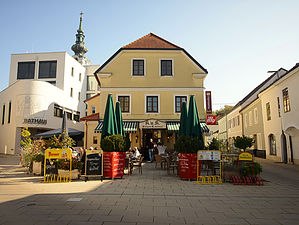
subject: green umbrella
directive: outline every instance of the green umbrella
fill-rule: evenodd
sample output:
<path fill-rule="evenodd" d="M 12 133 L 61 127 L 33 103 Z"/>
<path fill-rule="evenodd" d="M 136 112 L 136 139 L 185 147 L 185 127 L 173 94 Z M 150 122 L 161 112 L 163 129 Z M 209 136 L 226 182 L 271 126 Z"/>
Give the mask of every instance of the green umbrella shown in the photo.
<path fill-rule="evenodd" d="M 190 97 L 187 123 L 187 130 L 186 134 L 191 137 L 202 137 L 202 133 L 201 129 L 200 124 L 196 102 L 194 98 L 194 95 L 191 95 Z"/>
<path fill-rule="evenodd" d="M 118 127 L 117 126 L 116 117 L 113 104 L 112 94 L 109 94 L 107 98 L 106 106 L 105 111 L 103 123 L 102 132 L 102 138 L 112 135 L 117 134 Z"/>
<path fill-rule="evenodd" d="M 122 114 L 121 109 L 120 102 L 116 102 L 116 107 L 115 111 L 117 126 L 118 127 L 117 134 L 119 134 L 123 136 L 124 136 L 124 129 L 123 125 Z"/>
<path fill-rule="evenodd" d="M 187 121 L 188 116 L 187 113 L 187 107 L 186 102 L 182 102 L 181 113 L 180 117 L 180 121 L 179 134 L 182 135 L 186 135 Z"/>

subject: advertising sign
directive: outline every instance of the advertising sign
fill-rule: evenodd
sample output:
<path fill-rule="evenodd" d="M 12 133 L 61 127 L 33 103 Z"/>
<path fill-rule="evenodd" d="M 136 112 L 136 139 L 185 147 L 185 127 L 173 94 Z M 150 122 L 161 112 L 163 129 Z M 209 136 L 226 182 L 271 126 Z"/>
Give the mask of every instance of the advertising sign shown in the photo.
<path fill-rule="evenodd" d="M 166 129 L 166 123 L 158 120 L 152 119 L 148 119 L 150 120 L 145 120 L 145 121 L 140 123 L 139 127 L 141 128 L 139 129 Z"/>
<path fill-rule="evenodd" d="M 211 91 L 207 91 L 205 92 L 206 106 L 206 112 L 207 114 L 211 114 L 212 112 L 212 102 L 211 95 Z"/>
<path fill-rule="evenodd" d="M 198 151 L 197 155 L 197 159 L 199 160 L 203 160 L 203 161 L 205 160 L 220 161 L 220 155 L 221 155 L 219 150 L 202 150 Z"/>
<path fill-rule="evenodd" d="M 217 119 L 216 115 L 206 115 L 206 124 L 209 125 L 216 125 L 217 123 Z"/>
<path fill-rule="evenodd" d="M 252 154 L 248 152 L 242 152 L 244 153 L 240 153 L 239 156 L 239 160 L 242 161 L 252 161 L 253 159 Z"/>

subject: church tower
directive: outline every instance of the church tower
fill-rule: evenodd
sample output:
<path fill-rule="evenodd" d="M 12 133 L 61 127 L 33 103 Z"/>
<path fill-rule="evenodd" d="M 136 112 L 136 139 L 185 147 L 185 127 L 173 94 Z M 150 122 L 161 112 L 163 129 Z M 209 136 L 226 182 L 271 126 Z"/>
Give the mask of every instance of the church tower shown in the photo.
<path fill-rule="evenodd" d="M 72 51 L 74 51 L 75 55 L 73 55 L 74 58 L 83 65 L 91 64 L 88 58 L 84 54 L 88 52 L 88 50 L 85 45 L 84 40 L 85 37 L 84 32 L 82 29 L 82 22 L 83 14 L 81 11 L 80 16 L 80 20 L 79 27 L 77 31 L 75 44 L 71 46 Z"/>

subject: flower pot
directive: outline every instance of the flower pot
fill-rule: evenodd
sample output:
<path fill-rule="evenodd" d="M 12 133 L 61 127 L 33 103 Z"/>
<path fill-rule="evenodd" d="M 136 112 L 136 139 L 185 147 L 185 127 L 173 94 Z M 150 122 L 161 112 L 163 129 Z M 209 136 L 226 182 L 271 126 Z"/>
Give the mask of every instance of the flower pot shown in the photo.
<path fill-rule="evenodd" d="M 197 176 L 197 154 L 195 153 L 180 153 L 179 156 L 179 175 L 181 179 L 183 179 L 196 180 Z"/>
<path fill-rule="evenodd" d="M 39 162 L 33 161 L 32 169 L 32 173 L 35 175 L 42 175 L 42 162 Z"/>
<path fill-rule="evenodd" d="M 104 152 L 103 155 L 103 176 L 106 178 L 122 178 L 124 174 L 125 159 L 126 153 L 124 152 Z"/>

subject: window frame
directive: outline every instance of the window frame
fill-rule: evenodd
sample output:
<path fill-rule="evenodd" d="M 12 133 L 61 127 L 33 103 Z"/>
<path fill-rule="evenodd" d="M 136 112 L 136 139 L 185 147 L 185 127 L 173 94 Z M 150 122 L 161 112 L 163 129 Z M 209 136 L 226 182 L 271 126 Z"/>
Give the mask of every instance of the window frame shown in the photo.
<path fill-rule="evenodd" d="M 145 96 L 145 114 L 159 114 L 160 112 L 160 95 L 158 94 L 148 94 L 146 95 Z M 148 98 L 150 97 L 156 97 L 157 99 L 157 111 L 148 111 Z"/>
<path fill-rule="evenodd" d="M 4 125 L 5 121 L 5 109 L 6 111 L 5 107 L 6 109 L 5 104 L 3 104 L 2 107 L 2 125 Z"/>
<path fill-rule="evenodd" d="M 266 105 L 266 117 L 267 121 L 270 121 L 271 119 L 271 109 L 270 102 L 267 102 Z"/>
<path fill-rule="evenodd" d="M 144 77 L 146 74 L 146 62 L 144 58 L 135 58 L 131 59 L 131 76 L 136 77 Z M 143 61 L 143 74 L 138 74 L 140 73 L 136 74 L 133 72 L 135 72 L 134 67 L 134 61 Z"/>
<path fill-rule="evenodd" d="M 8 110 L 8 123 L 9 125 L 11 121 L 11 117 L 12 105 L 11 101 L 9 101 Z"/>
<path fill-rule="evenodd" d="M 120 102 L 120 106 L 121 106 L 122 113 L 125 113 L 130 114 L 131 112 L 131 95 L 129 94 L 121 94 L 116 96 L 116 101 Z M 123 106 L 120 100 L 118 99 L 121 97 L 128 97 L 129 101 L 128 107 L 128 111 L 124 111 L 123 108 Z"/>
<path fill-rule="evenodd" d="M 177 111 L 177 103 L 176 105 L 177 101 L 176 100 L 178 97 L 183 98 L 183 97 L 186 98 L 186 105 L 188 102 L 188 95 L 175 95 L 174 98 L 174 112 L 177 113 L 181 113 L 181 108 L 180 111 Z M 181 106 L 182 105 L 182 101 L 180 101 Z"/>
<path fill-rule="evenodd" d="M 160 77 L 173 77 L 174 75 L 174 60 L 170 58 L 163 58 L 159 60 L 159 73 Z M 166 74 L 162 73 L 162 62 L 164 61 L 171 61 L 171 74 Z"/>
<path fill-rule="evenodd" d="M 282 91 L 282 95 L 283 103 L 284 113 L 290 112 L 291 111 L 290 102 L 289 93 L 288 88 L 284 88 Z"/>
<path fill-rule="evenodd" d="M 57 60 L 48 60 L 46 61 L 39 61 L 38 75 L 38 79 L 56 79 L 57 75 Z M 49 72 L 46 76 L 44 75 L 43 74 L 41 78 L 40 72 L 41 74 L 41 65 L 45 64 L 48 63 L 49 63 L 49 69 L 48 73 Z M 55 62 L 55 75 L 54 77 L 51 73 L 51 69 L 53 69 L 52 66 Z"/>
<path fill-rule="evenodd" d="M 17 80 L 30 79 L 34 79 L 35 77 L 36 62 L 34 61 L 21 61 L 17 63 L 18 67 L 17 65 Z M 22 77 L 19 75 L 20 71 L 20 65 L 27 65 L 29 66 L 31 64 L 33 65 L 33 69 L 28 67 L 28 71 L 25 72 L 33 72 L 33 74 L 28 74 L 31 75 L 31 76 L 26 77 Z M 33 71 L 30 70 L 32 69 Z"/>

